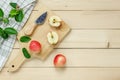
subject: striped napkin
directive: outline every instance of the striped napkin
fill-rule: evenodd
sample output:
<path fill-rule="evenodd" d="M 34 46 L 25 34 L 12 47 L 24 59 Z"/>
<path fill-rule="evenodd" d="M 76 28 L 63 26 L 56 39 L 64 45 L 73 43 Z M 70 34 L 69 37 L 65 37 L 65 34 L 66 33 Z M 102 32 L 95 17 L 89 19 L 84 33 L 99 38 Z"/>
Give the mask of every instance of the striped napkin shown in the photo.
<path fill-rule="evenodd" d="M 0 23 L 0 27 L 4 28 L 9 27 L 13 27 L 19 32 L 22 28 L 26 22 L 29 17 L 32 10 L 36 2 L 36 0 L 1 0 L 0 3 L 0 7 L 4 12 L 4 16 L 5 14 L 6 18 L 9 13 L 11 9 L 11 6 L 9 4 L 10 2 L 14 2 L 18 4 L 20 7 L 21 8 L 23 8 L 25 15 L 23 21 L 21 23 L 17 22 L 16 23 L 14 19 L 11 19 L 8 25 L 6 25 L 2 23 Z M 12 36 L 14 35 L 10 36 L 7 40 L 3 40 L 0 36 L 0 72 L 1 70 L 4 66 L 13 48 L 16 38 L 16 36 Z"/>

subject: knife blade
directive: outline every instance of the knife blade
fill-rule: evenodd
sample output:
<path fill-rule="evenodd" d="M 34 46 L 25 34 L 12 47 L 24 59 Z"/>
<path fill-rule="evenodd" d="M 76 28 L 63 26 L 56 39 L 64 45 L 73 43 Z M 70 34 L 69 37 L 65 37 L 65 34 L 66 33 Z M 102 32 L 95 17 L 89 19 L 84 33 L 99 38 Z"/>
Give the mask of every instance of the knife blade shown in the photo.
<path fill-rule="evenodd" d="M 25 35 L 32 35 L 32 34 L 36 28 L 40 25 L 43 25 L 45 21 L 47 16 L 47 12 L 45 12 L 37 18 L 34 24 L 31 25 L 33 26 L 28 26 L 25 30 L 25 32 L 24 30 Z"/>
<path fill-rule="evenodd" d="M 43 13 L 36 21 L 35 20 L 36 24 L 40 24 L 40 25 L 44 24 L 47 14 L 47 12 Z"/>

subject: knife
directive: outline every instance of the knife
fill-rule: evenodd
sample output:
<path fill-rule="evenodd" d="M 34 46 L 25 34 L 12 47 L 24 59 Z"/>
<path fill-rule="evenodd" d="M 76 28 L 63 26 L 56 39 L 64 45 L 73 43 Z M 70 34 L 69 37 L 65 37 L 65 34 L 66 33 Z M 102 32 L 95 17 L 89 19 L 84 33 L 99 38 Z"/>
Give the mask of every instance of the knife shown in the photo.
<path fill-rule="evenodd" d="M 44 12 L 43 14 L 39 16 L 35 22 L 36 23 L 31 26 L 28 26 L 25 30 L 25 32 L 24 30 L 25 35 L 32 35 L 32 34 L 36 28 L 40 25 L 44 24 L 45 20 L 47 16 L 47 12 Z"/>

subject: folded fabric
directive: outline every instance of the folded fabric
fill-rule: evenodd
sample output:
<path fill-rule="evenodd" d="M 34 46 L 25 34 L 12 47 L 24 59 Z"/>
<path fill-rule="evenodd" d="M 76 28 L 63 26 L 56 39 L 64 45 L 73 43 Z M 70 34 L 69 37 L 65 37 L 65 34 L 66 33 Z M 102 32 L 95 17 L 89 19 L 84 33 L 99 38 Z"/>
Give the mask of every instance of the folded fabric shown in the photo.
<path fill-rule="evenodd" d="M 7 25 L 0 23 L 0 27 L 4 28 L 9 27 L 13 27 L 19 32 L 22 28 L 26 22 L 29 17 L 32 10 L 35 4 L 35 0 L 1 0 L 0 3 L 0 8 L 4 11 L 6 18 L 9 13 L 11 9 L 11 6 L 9 4 L 10 2 L 14 2 L 18 4 L 20 7 L 21 8 L 23 8 L 25 14 L 24 17 L 23 21 L 19 23 L 20 22 L 15 22 L 15 20 L 14 19 L 10 19 L 10 21 L 8 25 Z M 16 38 L 16 36 L 10 36 L 7 40 L 3 40 L 0 36 L 0 71 L 2 69 L 6 62 L 9 57 L 14 45 Z"/>

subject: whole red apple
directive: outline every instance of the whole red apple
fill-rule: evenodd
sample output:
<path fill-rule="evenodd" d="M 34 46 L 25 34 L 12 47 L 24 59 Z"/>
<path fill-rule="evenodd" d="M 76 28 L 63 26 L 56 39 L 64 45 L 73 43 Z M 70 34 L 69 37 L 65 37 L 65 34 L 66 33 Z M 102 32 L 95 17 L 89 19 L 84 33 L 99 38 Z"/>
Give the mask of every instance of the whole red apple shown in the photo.
<path fill-rule="evenodd" d="M 64 67 L 66 63 L 66 57 L 65 56 L 61 54 L 57 54 L 54 59 L 54 63 L 55 67 Z"/>
<path fill-rule="evenodd" d="M 31 53 L 35 53 L 36 54 L 40 53 L 41 49 L 41 45 L 38 41 L 34 40 L 32 40 L 29 45 L 29 51 L 30 49 Z"/>

